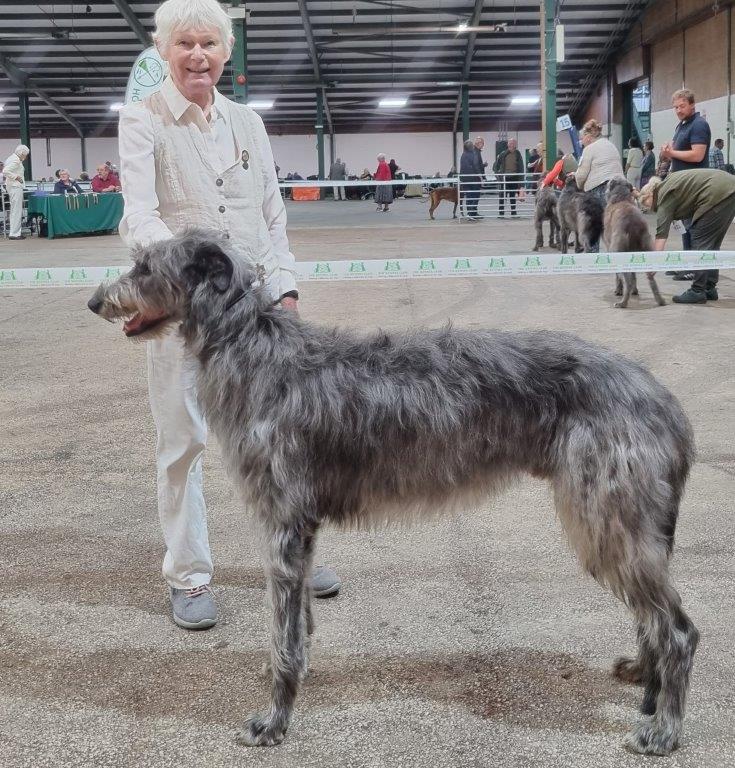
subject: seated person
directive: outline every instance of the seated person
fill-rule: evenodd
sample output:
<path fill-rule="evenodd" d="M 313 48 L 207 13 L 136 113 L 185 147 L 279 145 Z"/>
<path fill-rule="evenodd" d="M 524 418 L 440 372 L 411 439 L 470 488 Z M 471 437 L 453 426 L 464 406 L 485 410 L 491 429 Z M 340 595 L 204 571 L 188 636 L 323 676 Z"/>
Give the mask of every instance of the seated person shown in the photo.
<path fill-rule="evenodd" d="M 70 174 L 68 169 L 59 169 L 59 180 L 55 184 L 53 192 L 55 194 L 82 194 L 82 190 L 76 181 L 72 181 L 70 178 Z"/>
<path fill-rule="evenodd" d="M 92 191 L 96 193 L 113 192 L 121 192 L 121 186 L 119 178 L 108 165 L 102 164 L 97 167 L 97 175 L 92 180 Z"/>

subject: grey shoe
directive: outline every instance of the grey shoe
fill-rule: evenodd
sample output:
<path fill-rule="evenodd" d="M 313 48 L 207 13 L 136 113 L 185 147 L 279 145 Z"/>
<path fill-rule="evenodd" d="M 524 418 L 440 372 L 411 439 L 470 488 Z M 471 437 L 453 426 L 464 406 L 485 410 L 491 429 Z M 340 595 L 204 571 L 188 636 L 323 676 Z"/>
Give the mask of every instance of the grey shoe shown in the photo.
<path fill-rule="evenodd" d="M 182 628 L 193 630 L 201 630 L 211 628 L 216 624 L 218 619 L 217 608 L 213 592 L 207 584 L 202 586 L 190 589 L 169 588 L 174 622 Z"/>
<path fill-rule="evenodd" d="M 336 595 L 339 591 L 341 586 L 341 580 L 334 570 L 326 566 L 316 566 L 313 571 L 311 579 L 311 587 L 313 596 L 322 598 Z"/>

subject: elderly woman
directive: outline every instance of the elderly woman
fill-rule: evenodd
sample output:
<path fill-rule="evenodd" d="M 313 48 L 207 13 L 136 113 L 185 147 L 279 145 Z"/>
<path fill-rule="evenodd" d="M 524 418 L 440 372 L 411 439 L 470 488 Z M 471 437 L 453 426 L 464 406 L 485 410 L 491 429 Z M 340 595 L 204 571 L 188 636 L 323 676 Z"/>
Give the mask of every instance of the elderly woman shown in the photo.
<path fill-rule="evenodd" d="M 376 185 L 375 200 L 377 204 L 377 211 L 385 212 L 389 212 L 389 206 L 393 201 L 393 187 L 390 185 Z M 378 167 L 372 178 L 377 181 L 392 181 L 392 175 L 390 167 L 386 161 L 386 157 L 383 153 L 377 155 Z"/>
<path fill-rule="evenodd" d="M 68 169 L 61 169 L 59 172 L 59 180 L 55 183 L 53 193 L 56 194 L 82 194 L 82 190 L 78 183 L 70 179 L 70 173 Z"/>
<path fill-rule="evenodd" d="M 10 213 L 9 230 L 9 240 L 20 240 L 25 239 L 21 229 L 23 206 L 23 194 L 25 183 L 23 162 L 29 154 L 29 148 L 21 143 L 5 161 L 3 171 L 5 184 L 9 200 Z"/>
<path fill-rule="evenodd" d="M 286 213 L 278 187 L 272 150 L 262 119 L 250 108 L 227 99 L 216 88 L 234 43 L 230 19 L 217 0 L 165 0 L 155 13 L 154 41 L 170 72 L 159 91 L 142 101 L 128 104 L 120 112 L 119 141 L 124 211 L 119 233 L 129 246 L 143 246 L 170 237 L 192 224 L 221 232 L 236 245 L 243 258 L 258 267 L 273 298 L 285 310 L 297 310 L 295 263 L 286 234 Z M 205 629 L 217 623 L 217 609 L 209 584 L 213 574 L 202 485 L 202 460 L 207 438 L 207 427 L 197 403 L 195 362 L 184 354 L 183 345 L 174 334 L 147 343 L 149 390 L 151 409 L 157 429 L 157 466 L 159 514 L 167 549 L 161 570 L 169 586 L 174 622 L 187 629 Z M 340 583 L 335 572 L 323 567 L 312 574 L 313 593 L 323 596 L 337 593 Z"/>

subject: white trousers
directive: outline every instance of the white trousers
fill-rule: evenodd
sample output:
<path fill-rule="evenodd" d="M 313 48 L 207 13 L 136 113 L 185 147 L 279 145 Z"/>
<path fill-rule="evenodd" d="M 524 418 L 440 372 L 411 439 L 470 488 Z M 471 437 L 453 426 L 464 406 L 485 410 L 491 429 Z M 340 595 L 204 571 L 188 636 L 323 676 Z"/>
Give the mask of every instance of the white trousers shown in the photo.
<path fill-rule="evenodd" d="M 6 187 L 9 199 L 10 215 L 10 224 L 9 235 L 12 237 L 17 237 L 21 235 L 21 227 L 23 207 L 23 187 L 16 185 Z"/>
<path fill-rule="evenodd" d="M 203 494 L 202 463 L 207 437 L 207 425 L 197 403 L 196 382 L 197 362 L 186 354 L 181 339 L 174 333 L 147 343 L 149 395 L 152 413 L 157 430 L 157 466 L 158 510 L 166 548 L 162 569 L 163 575 L 170 586 L 181 589 L 193 588 L 211 582 L 213 567 L 208 536 L 206 507 Z"/>
<path fill-rule="evenodd" d="M 641 166 L 636 168 L 630 168 L 626 175 L 627 180 L 630 182 L 635 189 L 640 189 L 640 185 L 642 172 Z"/>

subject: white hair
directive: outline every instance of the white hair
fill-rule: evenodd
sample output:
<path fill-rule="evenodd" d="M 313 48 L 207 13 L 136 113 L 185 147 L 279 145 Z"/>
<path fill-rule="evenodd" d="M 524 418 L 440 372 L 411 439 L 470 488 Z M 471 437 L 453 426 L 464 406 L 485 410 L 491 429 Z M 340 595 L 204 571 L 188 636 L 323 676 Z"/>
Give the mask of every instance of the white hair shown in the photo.
<path fill-rule="evenodd" d="M 231 19 L 217 0 L 166 0 L 157 8 L 154 19 L 156 28 L 152 37 L 161 51 L 165 51 L 170 43 L 174 31 L 180 29 L 216 29 L 228 53 L 231 51 L 232 25 Z"/>
<path fill-rule="evenodd" d="M 382 153 L 381 153 L 377 155 L 377 160 L 379 161 L 383 160 L 384 162 L 386 158 L 386 155 Z"/>
<path fill-rule="evenodd" d="M 29 148 L 26 145 L 20 144 L 15 148 L 14 152 L 16 155 L 20 155 L 22 153 L 29 154 L 30 152 Z"/>

